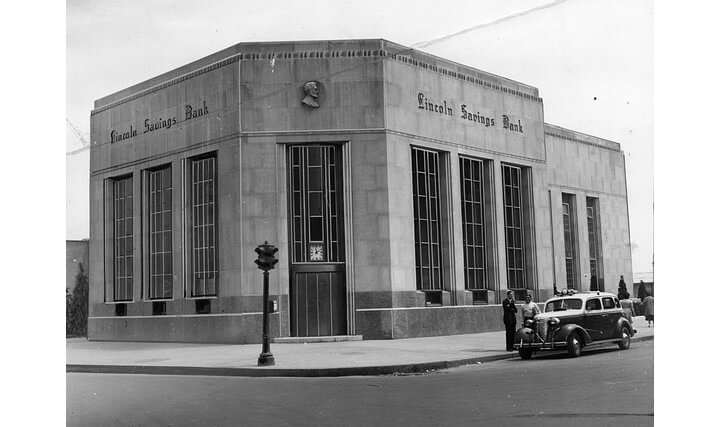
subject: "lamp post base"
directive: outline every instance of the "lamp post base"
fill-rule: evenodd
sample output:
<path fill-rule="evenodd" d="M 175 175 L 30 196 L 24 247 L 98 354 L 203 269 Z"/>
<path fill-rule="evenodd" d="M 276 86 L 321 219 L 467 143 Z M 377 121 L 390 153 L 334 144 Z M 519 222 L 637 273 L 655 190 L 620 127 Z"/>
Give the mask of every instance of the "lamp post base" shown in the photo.
<path fill-rule="evenodd" d="M 258 366 L 271 366 L 275 365 L 274 356 L 270 353 L 262 353 L 259 355 L 258 362 Z"/>

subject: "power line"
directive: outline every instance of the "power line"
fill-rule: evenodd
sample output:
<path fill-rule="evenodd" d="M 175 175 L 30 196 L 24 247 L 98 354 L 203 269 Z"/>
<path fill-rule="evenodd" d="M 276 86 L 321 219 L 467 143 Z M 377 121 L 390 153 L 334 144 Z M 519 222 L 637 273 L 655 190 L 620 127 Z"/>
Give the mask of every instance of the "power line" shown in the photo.
<path fill-rule="evenodd" d="M 426 41 L 417 43 L 410 46 L 419 48 L 426 47 L 430 45 L 438 43 L 460 35 L 503 22 L 541 10 L 556 6 L 569 0 L 556 0 L 556 1 L 541 5 L 522 11 L 507 15 L 489 22 L 470 27 L 444 36 L 439 37 Z"/>
<path fill-rule="evenodd" d="M 80 152 L 84 151 L 90 148 L 90 143 L 84 135 L 70 120 L 66 118 L 66 123 L 81 141 L 83 147 L 66 153 L 66 156 L 76 154 Z"/>

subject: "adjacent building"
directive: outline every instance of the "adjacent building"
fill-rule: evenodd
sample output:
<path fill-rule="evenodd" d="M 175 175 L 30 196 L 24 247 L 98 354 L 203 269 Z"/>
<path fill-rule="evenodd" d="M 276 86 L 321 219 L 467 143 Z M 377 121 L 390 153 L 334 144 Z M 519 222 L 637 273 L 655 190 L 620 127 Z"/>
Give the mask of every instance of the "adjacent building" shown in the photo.
<path fill-rule="evenodd" d="M 558 288 L 613 290 L 620 275 L 632 276 L 624 153 L 619 144 L 545 123 L 539 89 L 383 40 L 241 43 L 96 101 L 91 117 L 90 228 L 90 296 L 89 339 L 243 343 L 261 342 L 262 276 L 255 263 L 255 248 L 266 241 L 278 247 L 279 262 L 270 275 L 270 292 L 279 309 L 270 318 L 273 337 L 298 337 L 362 335 L 365 340 L 480 332 L 502 329 L 500 302 L 508 289 L 542 302 Z"/>

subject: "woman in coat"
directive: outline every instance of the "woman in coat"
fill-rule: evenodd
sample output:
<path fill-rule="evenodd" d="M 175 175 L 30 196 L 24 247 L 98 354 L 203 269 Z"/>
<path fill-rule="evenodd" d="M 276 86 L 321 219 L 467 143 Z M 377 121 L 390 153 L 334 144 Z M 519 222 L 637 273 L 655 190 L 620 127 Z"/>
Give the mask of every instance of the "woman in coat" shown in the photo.
<path fill-rule="evenodd" d="M 650 293 L 644 298 L 642 304 L 644 309 L 646 321 L 648 321 L 648 327 L 651 327 L 654 323 L 654 299 Z"/>

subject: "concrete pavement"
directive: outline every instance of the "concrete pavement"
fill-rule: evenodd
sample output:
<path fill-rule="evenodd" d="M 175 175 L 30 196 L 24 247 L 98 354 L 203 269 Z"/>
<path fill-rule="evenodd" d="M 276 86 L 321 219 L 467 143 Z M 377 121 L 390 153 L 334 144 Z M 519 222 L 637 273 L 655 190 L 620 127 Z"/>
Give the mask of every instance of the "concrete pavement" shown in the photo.
<path fill-rule="evenodd" d="M 157 374 L 240 376 L 264 377 L 268 376 L 305 377 L 402 374 L 449 368 L 462 365 L 518 357 L 517 352 L 504 351 L 504 331 L 473 334 L 389 340 L 376 340 L 304 343 L 271 343 L 271 351 L 275 358 L 275 366 L 257 367 L 257 359 L 261 349 L 261 344 L 242 345 L 87 341 L 83 338 L 68 339 L 66 346 L 66 372 Z M 637 332 L 633 341 L 654 339 L 654 328 L 648 328 L 643 316 L 633 318 Z"/>

